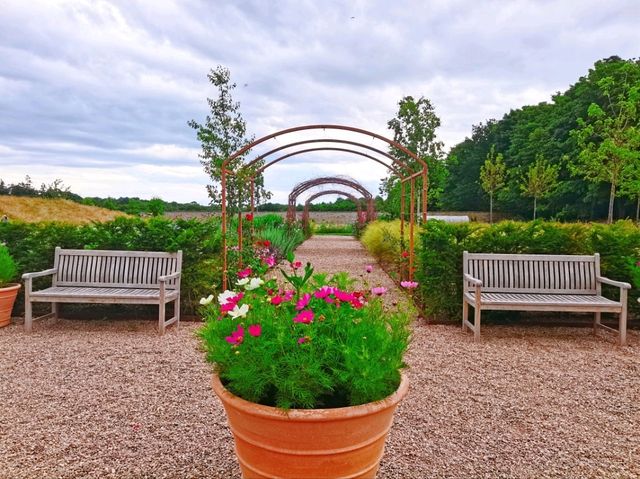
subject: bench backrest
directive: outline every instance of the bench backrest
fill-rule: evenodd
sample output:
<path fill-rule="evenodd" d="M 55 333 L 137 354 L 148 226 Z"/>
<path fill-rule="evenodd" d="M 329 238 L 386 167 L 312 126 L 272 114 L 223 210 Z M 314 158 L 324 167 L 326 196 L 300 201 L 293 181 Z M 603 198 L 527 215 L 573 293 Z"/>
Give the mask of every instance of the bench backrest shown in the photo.
<path fill-rule="evenodd" d="M 159 288 L 158 277 L 181 271 L 182 255 L 181 251 L 173 253 L 163 252 L 130 251 L 92 250 L 79 250 L 63 249 L 58 247 L 55 251 L 54 267 L 57 269 L 56 286 L 93 286 L 100 287 Z M 168 289 L 176 289 L 179 283 L 176 279 L 165 282 Z"/>
<path fill-rule="evenodd" d="M 465 251 L 463 255 L 463 272 L 483 281 L 482 292 L 509 292 L 518 293 L 533 292 L 563 294 L 595 294 L 600 292 L 599 284 L 595 278 L 600 275 L 600 259 L 597 253 L 593 256 L 575 255 L 500 254 L 469 253 Z M 464 281 L 466 291 L 470 291 L 474 288 Z"/>

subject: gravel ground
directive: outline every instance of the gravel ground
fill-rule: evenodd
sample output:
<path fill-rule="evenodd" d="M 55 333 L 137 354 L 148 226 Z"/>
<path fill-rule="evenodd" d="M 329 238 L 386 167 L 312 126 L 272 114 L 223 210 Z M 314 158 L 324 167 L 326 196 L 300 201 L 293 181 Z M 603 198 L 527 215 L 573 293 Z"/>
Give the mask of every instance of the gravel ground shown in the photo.
<path fill-rule="evenodd" d="M 537 478 L 542 477 L 640 477 L 640 336 L 632 330 L 628 348 L 617 348 L 611 339 L 594 338 L 586 328 L 522 326 L 485 327 L 482 343 L 476 344 L 456 326 L 430 325 L 418 319 L 408 359 L 411 390 L 397 413 L 378 478 L 469 477 Z M 210 370 L 197 348 L 196 323 L 184 323 L 161 338 L 155 334 L 154 323 L 135 320 L 48 320 L 35 324 L 33 335 L 24 336 L 19 323 L 0 330 L 0 395 L 5 406 L 0 411 L 0 478 L 137 478 L 240 477 L 223 411 L 210 389 Z M 307 241 L 298 251 L 299 259 L 312 259 L 318 270 L 350 270 L 357 273 L 373 261 L 354 240 L 343 237 L 323 237 Z M 369 281 L 392 288 L 391 280 L 376 268 Z"/>

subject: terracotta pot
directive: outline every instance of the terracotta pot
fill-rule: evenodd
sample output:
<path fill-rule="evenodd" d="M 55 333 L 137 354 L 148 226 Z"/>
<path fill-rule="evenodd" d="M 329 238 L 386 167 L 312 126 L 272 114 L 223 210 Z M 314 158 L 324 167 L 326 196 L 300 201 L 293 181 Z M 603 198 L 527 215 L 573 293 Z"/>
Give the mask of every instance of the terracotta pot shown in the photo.
<path fill-rule="evenodd" d="M 16 283 L 11 283 L 4 287 L 0 287 L 0 327 L 4 327 L 10 324 L 12 310 L 19 288 L 20 290 L 21 285 Z"/>
<path fill-rule="evenodd" d="M 380 401 L 357 406 L 329 409 L 294 409 L 287 411 L 250 402 L 235 396 L 222 385 L 217 374 L 213 379 L 213 389 L 223 403 L 235 441 L 235 449 L 244 478 L 294 478 L 298 479 L 313 478 L 375 478 L 384 449 L 385 440 L 392 423 L 394 411 L 408 391 L 408 379 L 403 373 L 401 383 L 395 393 Z"/>

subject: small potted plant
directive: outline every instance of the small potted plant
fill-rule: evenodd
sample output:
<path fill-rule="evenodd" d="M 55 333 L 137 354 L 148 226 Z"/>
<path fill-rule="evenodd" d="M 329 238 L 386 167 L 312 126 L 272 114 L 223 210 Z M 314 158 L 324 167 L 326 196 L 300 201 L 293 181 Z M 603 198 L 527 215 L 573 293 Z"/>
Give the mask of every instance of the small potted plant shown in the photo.
<path fill-rule="evenodd" d="M 8 249 L 4 244 L 0 244 L 0 328 L 9 325 L 11 320 L 11 313 L 18 291 L 21 286 L 19 283 L 10 283 L 16 276 L 17 272 L 17 268 L 13 259 L 10 254 Z"/>
<path fill-rule="evenodd" d="M 239 273 L 233 291 L 225 291 L 216 298 L 212 295 L 201 301 L 206 322 L 200 334 L 208 361 L 214 364 L 213 389 L 224 405 L 235 442 L 235 450 L 244 477 L 320 478 L 339 477 L 375 477 L 396 407 L 406 394 L 408 386 L 403 359 L 410 337 L 410 308 L 386 310 L 381 297 L 387 291 L 381 287 L 354 291 L 349 288 L 354 282 L 345 274 L 334 275 L 314 274 L 310 263 L 304 267 L 289 257 L 290 272 L 281 271 L 286 282 L 283 287 L 274 279 L 264 280 L 265 264 L 272 264 L 268 257 Z"/>

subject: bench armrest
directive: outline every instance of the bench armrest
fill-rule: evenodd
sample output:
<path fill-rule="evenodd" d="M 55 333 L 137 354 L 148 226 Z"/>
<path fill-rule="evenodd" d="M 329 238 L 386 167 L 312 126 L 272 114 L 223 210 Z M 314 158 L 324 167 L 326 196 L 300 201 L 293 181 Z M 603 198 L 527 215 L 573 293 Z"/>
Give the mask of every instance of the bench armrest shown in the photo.
<path fill-rule="evenodd" d="M 51 268 L 53 269 L 48 269 L 43 271 L 37 272 L 26 273 L 22 275 L 22 279 L 25 280 L 34 278 L 39 277 L 51 275 L 57 273 L 57 269 L 55 268 Z"/>
<path fill-rule="evenodd" d="M 482 281 L 478 279 L 473 277 L 467 273 L 464 273 L 464 280 L 468 282 L 475 286 L 483 286 L 483 282 Z"/>
<path fill-rule="evenodd" d="M 172 279 L 176 279 L 180 278 L 181 274 L 181 272 L 174 272 L 174 273 L 167 275 L 160 276 L 157 280 L 161 283 L 168 281 Z"/>
<path fill-rule="evenodd" d="M 629 283 L 616 281 L 605 277 L 599 276 L 597 278 L 596 276 L 596 281 L 600 283 L 606 284 L 623 289 L 631 289 L 631 285 Z"/>

